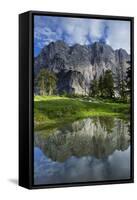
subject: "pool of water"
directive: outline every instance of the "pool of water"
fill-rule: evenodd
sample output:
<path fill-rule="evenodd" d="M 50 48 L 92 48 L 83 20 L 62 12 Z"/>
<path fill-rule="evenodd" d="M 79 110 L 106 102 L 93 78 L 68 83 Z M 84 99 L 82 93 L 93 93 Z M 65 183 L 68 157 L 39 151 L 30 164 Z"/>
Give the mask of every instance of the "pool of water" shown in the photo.
<path fill-rule="evenodd" d="M 39 131 L 34 132 L 34 185 L 43 184 L 66 183 L 77 182 L 100 181 L 111 180 L 130 179 L 130 137 L 129 122 L 122 119 L 117 118 L 103 117 L 96 117 L 92 118 L 87 118 L 82 120 L 76 121 L 63 127 L 54 129 L 49 131 L 45 130 Z"/>

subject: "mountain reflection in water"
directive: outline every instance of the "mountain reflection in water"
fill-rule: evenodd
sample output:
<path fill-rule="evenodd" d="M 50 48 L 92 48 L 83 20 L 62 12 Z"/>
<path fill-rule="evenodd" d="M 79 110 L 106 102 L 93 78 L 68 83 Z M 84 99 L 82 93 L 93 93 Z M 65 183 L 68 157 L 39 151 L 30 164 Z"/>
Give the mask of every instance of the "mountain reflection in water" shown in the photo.
<path fill-rule="evenodd" d="M 34 144 L 34 184 L 70 183 L 72 182 L 99 181 L 107 180 L 130 179 L 130 147 L 129 122 L 121 119 L 116 118 L 104 117 L 95 117 L 93 118 L 88 118 L 74 122 L 61 128 L 48 131 L 44 130 L 35 133 Z"/>

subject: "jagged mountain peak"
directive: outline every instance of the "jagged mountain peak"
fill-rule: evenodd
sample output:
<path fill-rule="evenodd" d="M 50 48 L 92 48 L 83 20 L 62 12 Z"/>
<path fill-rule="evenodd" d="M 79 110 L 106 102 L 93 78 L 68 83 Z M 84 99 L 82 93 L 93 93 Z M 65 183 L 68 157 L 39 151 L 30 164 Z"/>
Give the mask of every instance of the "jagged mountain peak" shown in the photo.
<path fill-rule="evenodd" d="M 49 47 L 54 46 L 62 46 L 63 48 L 63 46 L 67 47 L 69 45 L 67 43 L 62 40 L 57 40 L 57 41 L 49 43 L 47 46 Z"/>
<path fill-rule="evenodd" d="M 125 72 L 128 65 L 126 62 L 130 60 L 130 56 L 125 50 L 121 48 L 117 50 L 113 50 L 111 46 L 102 42 L 96 42 L 90 45 L 86 45 L 74 44 L 73 46 L 69 46 L 66 42 L 59 40 L 55 42 L 52 42 L 43 48 L 41 52 L 37 58 L 36 57 L 34 63 L 34 67 L 35 77 L 39 73 L 40 69 L 44 67 L 56 73 L 57 75 L 60 74 L 59 77 L 62 81 L 66 76 L 65 86 L 67 91 L 71 91 L 84 94 L 84 91 L 88 92 L 91 82 L 96 75 L 97 79 L 107 69 L 111 70 L 114 75 L 120 67 L 121 61 L 125 69 L 124 70 Z M 61 81 L 59 81 L 58 88 L 63 88 L 64 91 L 66 89 L 61 86 Z M 63 72 L 62 74 L 63 78 L 61 78 L 61 73 L 59 72 Z"/>

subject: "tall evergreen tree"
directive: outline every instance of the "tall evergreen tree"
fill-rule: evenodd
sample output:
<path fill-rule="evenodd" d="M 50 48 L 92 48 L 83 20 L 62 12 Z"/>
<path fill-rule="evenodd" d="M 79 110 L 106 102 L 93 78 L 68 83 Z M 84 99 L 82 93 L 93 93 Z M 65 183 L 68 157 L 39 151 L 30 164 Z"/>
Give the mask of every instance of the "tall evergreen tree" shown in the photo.
<path fill-rule="evenodd" d="M 36 78 L 36 87 L 37 87 L 40 94 L 41 95 L 47 95 L 45 94 L 51 95 L 55 92 L 57 79 L 55 74 L 52 72 L 51 72 L 44 68 L 42 68 L 39 73 L 37 77 Z"/>
<path fill-rule="evenodd" d="M 126 62 L 130 65 L 129 66 L 127 69 L 126 74 L 126 78 L 127 88 L 130 92 L 131 88 L 131 62 L 130 61 Z"/>
<path fill-rule="evenodd" d="M 47 91 L 49 95 L 51 95 L 55 93 L 56 87 L 57 78 L 55 74 L 52 72 L 48 72 L 46 80 L 47 86 Z"/>
<path fill-rule="evenodd" d="M 112 74 L 112 71 L 110 70 L 106 70 L 103 78 L 103 95 L 108 98 L 113 98 L 114 96 L 114 82 Z"/>
<path fill-rule="evenodd" d="M 111 70 L 106 70 L 99 78 L 98 89 L 99 87 L 98 91 L 99 89 L 99 94 L 101 97 L 110 98 L 114 97 L 114 82 Z"/>
<path fill-rule="evenodd" d="M 122 61 L 121 61 L 119 66 L 120 67 L 116 69 L 115 82 L 115 89 L 117 93 L 117 96 L 123 101 L 127 100 L 127 91 L 130 84 L 130 66 L 128 69 L 125 75 L 125 63 Z M 126 62 L 129 63 L 131 62 Z"/>
<path fill-rule="evenodd" d="M 104 93 L 103 89 L 104 91 L 103 80 L 103 75 L 100 75 L 98 84 L 98 88 L 99 96 L 103 97 L 103 91 Z"/>
<path fill-rule="evenodd" d="M 46 94 L 46 82 L 45 78 L 47 74 L 46 70 L 43 68 L 42 68 L 36 78 L 36 81 L 35 81 L 37 89 L 38 90 L 40 95 L 42 95 L 42 96 Z"/>
<path fill-rule="evenodd" d="M 90 91 L 90 96 L 95 97 L 99 96 L 98 95 L 99 90 L 98 89 L 98 81 L 95 76 L 94 78 L 91 82 Z"/>
<path fill-rule="evenodd" d="M 120 95 L 122 100 L 126 100 L 126 82 L 124 74 L 124 64 L 122 61 L 120 64 L 121 77 L 120 84 Z"/>
<path fill-rule="evenodd" d="M 91 93 L 90 91 L 91 95 L 91 96 L 96 97 L 98 96 L 108 98 L 113 98 L 114 96 L 114 82 L 111 70 L 106 70 L 102 75 L 101 74 L 99 78 L 97 81 L 96 76 L 91 83 L 91 89 L 90 87 Z"/>

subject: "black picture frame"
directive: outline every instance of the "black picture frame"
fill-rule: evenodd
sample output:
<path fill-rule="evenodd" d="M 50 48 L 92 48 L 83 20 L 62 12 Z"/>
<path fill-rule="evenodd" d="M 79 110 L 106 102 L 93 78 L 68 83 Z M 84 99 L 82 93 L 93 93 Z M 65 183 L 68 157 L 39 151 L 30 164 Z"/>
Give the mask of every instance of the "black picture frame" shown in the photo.
<path fill-rule="evenodd" d="M 134 18 L 132 17 L 115 16 L 99 15 L 84 14 L 68 13 L 48 12 L 42 11 L 29 11 L 19 15 L 19 185 L 26 188 L 31 189 L 49 188 L 60 187 L 68 187 L 94 185 L 114 184 L 129 183 L 134 183 Z M 68 183 L 44 185 L 34 185 L 33 180 L 33 174 L 34 170 L 33 167 L 34 157 L 33 153 L 34 139 L 33 129 L 34 125 L 33 118 L 34 115 L 33 110 L 34 103 L 33 102 L 33 95 L 34 97 L 33 91 L 34 87 L 33 82 L 34 77 L 33 70 L 34 54 L 33 47 L 33 43 L 34 37 L 33 39 L 34 21 L 34 15 L 49 16 L 57 16 L 68 17 L 85 18 L 100 19 L 123 20 L 127 20 L 131 22 L 130 38 L 131 54 L 132 78 L 131 85 L 131 117 L 130 121 L 131 127 L 131 154 L 130 165 L 131 175 L 130 179 L 107 181 L 82 182 L 74 183 Z"/>

